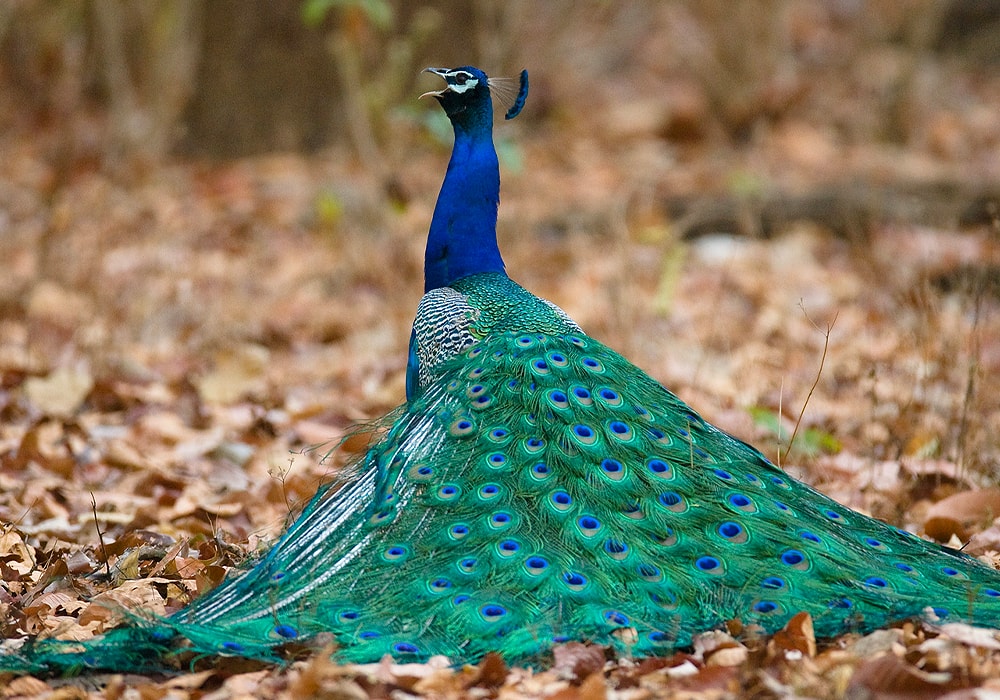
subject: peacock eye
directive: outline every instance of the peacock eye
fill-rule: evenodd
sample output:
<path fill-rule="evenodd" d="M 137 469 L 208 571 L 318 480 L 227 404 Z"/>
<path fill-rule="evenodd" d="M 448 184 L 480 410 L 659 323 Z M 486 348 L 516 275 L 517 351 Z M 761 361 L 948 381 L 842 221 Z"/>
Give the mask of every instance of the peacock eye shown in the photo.
<path fill-rule="evenodd" d="M 454 74 L 453 77 L 457 84 L 463 84 L 469 80 L 473 77 L 470 73 L 462 71 Z"/>

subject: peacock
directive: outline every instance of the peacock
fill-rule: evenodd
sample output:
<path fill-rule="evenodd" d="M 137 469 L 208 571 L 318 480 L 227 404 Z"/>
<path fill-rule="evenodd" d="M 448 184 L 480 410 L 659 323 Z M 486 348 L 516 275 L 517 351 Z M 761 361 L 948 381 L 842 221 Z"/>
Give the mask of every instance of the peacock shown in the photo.
<path fill-rule="evenodd" d="M 380 436 L 338 479 L 321 488 L 268 554 L 181 611 L 161 619 L 132 610 L 129 624 L 88 642 L 32 640 L 0 657 L 0 668 L 17 672 L 159 669 L 172 654 L 235 656 L 278 662 L 303 646 L 332 644 L 334 658 L 341 662 L 418 661 L 441 654 L 458 665 L 497 651 L 510 663 L 541 664 L 554 646 L 569 641 L 593 642 L 635 657 L 663 654 L 690 644 L 694 635 L 735 621 L 768 633 L 779 629 L 801 610 L 810 613 L 818 637 L 869 631 L 901 619 L 919 617 L 1000 626 L 1000 573 L 970 557 L 853 511 L 791 478 L 755 448 L 710 425 L 676 396 L 613 350 L 587 334 L 557 306 L 532 294 L 507 276 L 496 238 L 500 170 L 492 138 L 494 81 L 476 67 L 427 70 L 446 81 L 442 90 L 426 93 L 438 101 L 454 127 L 454 148 L 431 222 L 424 261 L 425 286 L 409 341 L 405 403 L 382 419 Z M 508 119 L 518 115 L 528 91 L 525 71 Z"/>

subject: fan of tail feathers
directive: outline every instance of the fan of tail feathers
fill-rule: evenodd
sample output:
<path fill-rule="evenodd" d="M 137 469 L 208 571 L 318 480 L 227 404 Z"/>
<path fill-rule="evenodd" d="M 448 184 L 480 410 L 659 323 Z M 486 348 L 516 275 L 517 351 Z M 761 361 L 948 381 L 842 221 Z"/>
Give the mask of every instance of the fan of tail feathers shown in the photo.
<path fill-rule="evenodd" d="M 850 510 L 784 474 L 752 447 L 715 428 L 644 372 L 584 332 L 556 306 L 534 296 L 506 277 L 494 234 L 499 188 L 488 78 L 475 68 L 431 69 L 447 83 L 435 96 L 455 125 L 456 145 L 431 225 L 425 262 L 425 288 L 411 336 L 406 403 L 383 419 L 383 436 L 339 480 L 323 488 L 263 560 L 171 617 L 153 620 L 136 612 L 130 625 L 89 642 L 32 641 L 0 658 L 0 670 L 51 672 L 97 668 L 127 670 L 160 668 L 176 652 L 280 660 L 291 644 L 333 641 L 337 660 L 371 662 L 388 654 L 404 662 L 442 654 L 458 664 L 498 651 L 510 662 L 538 663 L 554 645 L 571 640 L 597 642 L 636 656 L 665 653 L 690 643 L 692 635 L 736 620 L 774 632 L 801 610 L 811 613 L 818 636 L 870 630 L 900 619 L 922 616 L 1000 625 L 1000 574 L 971 558 Z"/>

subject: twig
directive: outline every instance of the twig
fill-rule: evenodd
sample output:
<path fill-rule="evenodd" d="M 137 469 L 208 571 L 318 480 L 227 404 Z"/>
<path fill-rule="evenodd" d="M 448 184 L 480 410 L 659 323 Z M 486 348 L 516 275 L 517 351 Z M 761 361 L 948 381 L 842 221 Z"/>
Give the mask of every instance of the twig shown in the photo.
<path fill-rule="evenodd" d="M 782 435 L 783 398 L 783 387 L 784 377 L 782 377 L 779 389 L 778 408 L 776 418 L 776 437 L 777 441 L 776 466 L 781 469 L 782 459 L 781 443 Z M 789 440 L 789 450 L 791 445 Z M 784 455 L 787 456 L 787 450 Z M 792 438 L 795 437 L 793 432 Z"/>
<path fill-rule="evenodd" d="M 821 377 L 828 351 L 831 331 L 836 322 L 839 312 L 835 316 L 832 322 L 829 323 L 824 333 L 824 345 L 819 366 L 813 383 L 802 405 L 786 450 L 784 456 L 786 459 L 792 448 L 806 409 Z M 811 318 L 805 310 L 800 299 L 799 305 L 807 319 L 818 330 L 820 330 L 818 326 Z"/>
<path fill-rule="evenodd" d="M 90 492 L 92 503 L 92 510 L 95 522 L 95 527 L 98 535 L 102 553 L 105 561 L 106 573 L 109 578 L 111 577 L 110 564 L 108 554 L 103 536 L 103 533 L 100 527 L 96 505 L 96 499 L 93 492 Z"/>

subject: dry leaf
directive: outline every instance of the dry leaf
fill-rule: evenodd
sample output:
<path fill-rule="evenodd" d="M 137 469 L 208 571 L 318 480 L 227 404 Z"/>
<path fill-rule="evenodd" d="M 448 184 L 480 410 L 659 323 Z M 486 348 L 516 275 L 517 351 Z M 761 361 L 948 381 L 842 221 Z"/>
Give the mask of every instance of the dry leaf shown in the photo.
<path fill-rule="evenodd" d="M 478 671 L 474 679 L 469 683 L 467 687 L 478 687 L 495 689 L 501 687 L 504 683 L 508 674 L 508 668 L 501 655 L 494 653 L 488 653 L 478 665 Z"/>
<path fill-rule="evenodd" d="M 553 668 L 561 678 L 571 679 L 582 679 L 592 674 L 603 670 L 605 663 L 605 652 L 603 647 L 588 645 L 575 642 L 555 646 L 553 650 L 554 662 Z"/>
<path fill-rule="evenodd" d="M 959 643 L 984 649 L 1000 650 L 1000 634 L 997 630 L 977 627 L 961 623 L 947 623 L 938 627 L 940 633 Z"/>
<path fill-rule="evenodd" d="M 197 379 L 195 383 L 203 401 L 224 404 L 232 403 L 244 397 L 262 393 L 266 386 L 265 375 L 270 357 L 268 349 L 260 345 L 244 344 L 235 350 L 221 353 L 217 356 L 213 370 Z"/>
<path fill-rule="evenodd" d="M 963 687 L 964 683 L 948 673 L 928 673 L 915 668 L 896 656 L 887 654 L 862 664 L 856 671 L 849 685 L 849 692 L 858 692 L 863 689 L 873 694 L 875 698 L 937 698 L 947 690 Z"/>
<path fill-rule="evenodd" d="M 80 365 L 73 367 L 61 367 L 43 378 L 32 377 L 24 382 L 24 392 L 28 400 L 44 414 L 57 417 L 69 417 L 77 412 L 94 385 L 94 380 L 86 366 Z"/>
<path fill-rule="evenodd" d="M 606 700 L 607 696 L 608 684 L 603 674 L 598 671 L 589 675 L 579 686 L 579 700 Z"/>
<path fill-rule="evenodd" d="M 51 697 L 45 695 L 52 692 L 53 688 L 40 679 L 30 676 L 22 676 L 10 680 L 2 690 L 2 697 L 13 699 Z"/>
<path fill-rule="evenodd" d="M 936 503 L 928 510 L 924 526 L 925 533 L 936 540 L 944 542 L 955 536 L 964 542 L 970 538 L 970 529 L 980 529 L 978 526 L 992 522 L 1000 513 L 1000 487 L 959 492 Z"/>
<path fill-rule="evenodd" d="M 816 657 L 816 643 L 812 618 L 807 612 L 799 612 L 788 621 L 784 628 L 776 632 L 768 644 L 769 650 L 785 653 L 793 650 L 810 658 Z"/>

